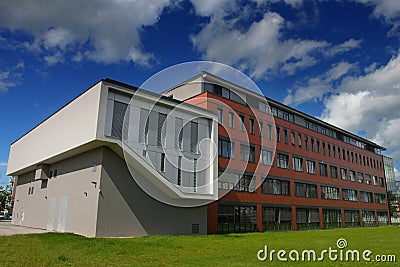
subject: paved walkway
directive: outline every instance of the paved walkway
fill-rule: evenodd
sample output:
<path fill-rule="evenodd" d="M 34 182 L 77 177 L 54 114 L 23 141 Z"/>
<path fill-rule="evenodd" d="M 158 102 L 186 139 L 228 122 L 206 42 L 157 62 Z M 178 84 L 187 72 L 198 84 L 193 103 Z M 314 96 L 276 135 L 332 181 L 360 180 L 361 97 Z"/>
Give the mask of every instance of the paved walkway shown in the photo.
<path fill-rule="evenodd" d="M 41 229 L 32 228 L 23 226 L 19 226 L 11 224 L 11 222 L 0 222 L 0 236 L 6 236 L 20 234 L 28 234 L 45 233 L 49 232 L 49 231 Z"/>

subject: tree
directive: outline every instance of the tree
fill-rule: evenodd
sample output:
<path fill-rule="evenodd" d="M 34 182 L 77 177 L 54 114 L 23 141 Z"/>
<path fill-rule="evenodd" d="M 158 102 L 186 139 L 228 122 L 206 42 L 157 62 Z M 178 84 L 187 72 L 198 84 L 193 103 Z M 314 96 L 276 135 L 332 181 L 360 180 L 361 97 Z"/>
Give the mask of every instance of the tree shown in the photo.
<path fill-rule="evenodd" d="M 11 202 L 12 198 L 12 196 L 10 192 L 2 187 L 1 185 L 0 188 L 0 211 L 2 212 L 7 208 L 8 208 Z"/>

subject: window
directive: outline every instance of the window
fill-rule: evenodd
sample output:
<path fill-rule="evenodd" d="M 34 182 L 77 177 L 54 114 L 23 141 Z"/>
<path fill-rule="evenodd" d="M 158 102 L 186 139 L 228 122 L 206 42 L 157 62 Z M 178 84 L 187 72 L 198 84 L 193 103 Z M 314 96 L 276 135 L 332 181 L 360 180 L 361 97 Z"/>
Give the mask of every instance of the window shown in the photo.
<path fill-rule="evenodd" d="M 218 139 L 218 156 L 227 158 L 231 158 L 233 149 L 232 150 L 232 145 L 231 141 L 220 139 Z"/>
<path fill-rule="evenodd" d="M 255 161 L 255 146 L 253 145 L 247 145 L 241 144 L 240 147 L 240 157 L 242 161 L 245 161 L 254 163 Z"/>
<path fill-rule="evenodd" d="M 363 173 L 359 172 L 358 173 L 358 182 L 360 183 L 364 183 L 364 177 Z"/>
<path fill-rule="evenodd" d="M 263 149 L 261 149 L 260 152 L 260 163 L 266 165 L 272 165 L 272 155 L 273 155 L 272 151 L 267 150 Z"/>
<path fill-rule="evenodd" d="M 347 169 L 342 168 L 340 169 L 341 175 L 341 179 L 343 180 L 347 180 Z"/>
<path fill-rule="evenodd" d="M 278 161 L 278 167 L 281 168 L 289 169 L 289 156 L 285 154 L 279 153 L 277 153 Z"/>
<path fill-rule="evenodd" d="M 316 174 L 316 165 L 315 161 L 309 160 L 306 161 L 307 168 L 307 172 L 312 174 Z"/>
<path fill-rule="evenodd" d="M 341 150 L 339 146 L 338 149 L 338 158 L 341 159 Z"/>
<path fill-rule="evenodd" d="M 380 177 L 379 178 L 379 185 L 380 187 L 384 187 L 384 178 Z"/>
<path fill-rule="evenodd" d="M 373 185 L 376 186 L 378 185 L 377 176 L 372 176 Z"/>
<path fill-rule="evenodd" d="M 332 147 L 333 153 L 333 157 L 336 158 L 336 147 L 334 144 Z"/>
<path fill-rule="evenodd" d="M 315 152 L 314 140 L 315 139 L 311 138 L 311 148 L 312 152 Z"/>
<path fill-rule="evenodd" d="M 317 147 L 317 152 L 320 153 L 321 153 L 320 148 L 320 141 L 318 140 L 316 141 Z"/>
<path fill-rule="evenodd" d="M 241 131 L 245 131 L 245 116 L 243 115 L 239 115 L 240 121 L 240 129 Z"/>
<path fill-rule="evenodd" d="M 328 156 L 332 156 L 331 151 L 331 146 L 332 145 L 328 144 Z"/>
<path fill-rule="evenodd" d="M 263 122 L 259 121 L 259 134 L 262 138 L 264 135 L 264 131 Z"/>
<path fill-rule="evenodd" d="M 182 184 L 182 156 L 178 156 L 178 166 L 177 181 L 177 185 L 181 186 Z"/>
<path fill-rule="evenodd" d="M 193 161 L 194 165 L 193 170 L 193 191 L 196 192 L 197 192 L 197 159 L 194 159 Z"/>
<path fill-rule="evenodd" d="M 328 176 L 327 165 L 328 164 L 323 163 L 319 163 L 320 175 L 323 176 Z"/>
<path fill-rule="evenodd" d="M 298 134 L 298 144 L 301 149 L 302 146 L 302 136 L 299 132 Z"/>
<path fill-rule="evenodd" d="M 254 134 L 255 132 L 255 123 L 254 118 L 250 118 L 249 121 L 249 130 L 250 134 Z"/>
<path fill-rule="evenodd" d="M 334 178 L 338 178 L 338 171 L 336 166 L 332 166 L 331 164 L 330 169 L 331 177 Z"/>
<path fill-rule="evenodd" d="M 348 201 L 358 201 L 358 195 L 357 190 L 349 189 L 342 189 L 343 199 L 343 200 Z"/>
<path fill-rule="evenodd" d="M 335 187 L 325 186 L 321 186 L 321 195 L 322 199 L 332 199 L 336 200 L 340 199 L 339 188 Z"/>
<path fill-rule="evenodd" d="M 303 162 L 303 158 L 295 157 L 292 158 L 293 162 L 293 168 L 294 170 L 303 172 L 304 171 Z"/>
<path fill-rule="evenodd" d="M 233 190 L 241 191 L 250 192 L 250 187 L 251 181 L 253 178 L 253 174 L 243 174 L 236 185 L 234 186 Z"/>
<path fill-rule="evenodd" d="M 291 132 L 291 141 L 292 145 L 295 145 L 295 133 L 293 132 Z"/>
<path fill-rule="evenodd" d="M 271 140 L 272 140 L 272 125 L 270 124 L 267 125 L 268 129 L 268 139 Z"/>
<path fill-rule="evenodd" d="M 301 183 L 295 182 L 295 195 L 298 197 L 317 198 L 317 185 L 311 184 Z"/>
<path fill-rule="evenodd" d="M 385 194 L 375 193 L 375 202 L 379 204 L 386 204 L 386 196 Z"/>
<path fill-rule="evenodd" d="M 326 145 L 323 141 L 322 144 L 323 155 L 326 155 Z"/>
<path fill-rule="evenodd" d="M 288 134 L 287 129 L 284 129 L 284 143 L 287 144 L 288 144 Z"/>
<path fill-rule="evenodd" d="M 277 125 L 276 130 L 276 138 L 279 143 L 280 140 L 280 129 Z"/>
<path fill-rule="evenodd" d="M 165 138 L 167 125 L 166 124 L 167 115 L 162 113 L 158 113 L 158 122 L 157 141 L 157 146 L 160 147 L 164 147 L 165 145 Z"/>
<path fill-rule="evenodd" d="M 368 174 L 365 175 L 366 179 L 366 184 L 371 184 L 371 176 Z"/>
<path fill-rule="evenodd" d="M 234 128 L 234 113 L 233 112 L 229 112 L 229 126 L 230 128 Z"/>
<path fill-rule="evenodd" d="M 343 160 L 346 160 L 346 153 L 345 149 L 342 148 L 342 156 Z"/>
<path fill-rule="evenodd" d="M 373 196 L 371 192 L 360 191 L 360 200 L 361 202 L 365 202 L 372 203 L 373 201 Z"/>
<path fill-rule="evenodd" d="M 351 170 L 349 170 L 350 177 L 350 181 L 351 181 L 355 182 L 356 180 L 356 176 L 355 171 Z"/>
<path fill-rule="evenodd" d="M 305 136 L 305 149 L 308 150 L 309 150 L 308 136 Z"/>
<path fill-rule="evenodd" d="M 115 137 L 122 140 L 122 136 L 124 121 L 125 114 L 128 108 L 128 104 L 116 101 L 114 101 L 113 112 L 112 123 L 111 132 L 111 136 Z M 126 113 L 129 114 L 129 113 L 130 112 Z"/>
<path fill-rule="evenodd" d="M 165 172 L 165 153 L 161 153 L 160 167 L 160 171 L 163 172 Z"/>
<path fill-rule="evenodd" d="M 223 125 L 223 109 L 218 108 L 218 123 L 222 125 Z"/>
<path fill-rule="evenodd" d="M 281 195 L 285 195 L 289 196 L 290 194 L 290 183 L 289 181 L 274 179 L 266 178 L 263 183 L 262 186 L 262 193 L 267 194 Z"/>
<path fill-rule="evenodd" d="M 346 227 L 357 226 L 359 226 L 360 222 L 359 210 L 344 210 L 345 220 L 346 224 Z"/>
<path fill-rule="evenodd" d="M 198 136 L 198 123 L 196 122 L 191 121 L 190 125 L 191 129 L 190 142 L 190 152 L 195 154 L 196 152 L 197 154 Z M 164 138 L 165 140 L 165 137 Z"/>
<path fill-rule="evenodd" d="M 240 159 L 243 161 L 247 161 L 249 160 L 249 156 L 250 150 L 249 145 L 240 144 Z"/>

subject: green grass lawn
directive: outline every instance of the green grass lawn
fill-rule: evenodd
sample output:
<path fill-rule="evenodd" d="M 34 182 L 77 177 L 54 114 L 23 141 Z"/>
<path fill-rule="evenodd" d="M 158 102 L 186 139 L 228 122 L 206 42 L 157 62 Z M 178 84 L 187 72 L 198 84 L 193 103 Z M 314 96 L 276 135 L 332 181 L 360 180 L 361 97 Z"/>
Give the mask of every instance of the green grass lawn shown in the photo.
<path fill-rule="evenodd" d="M 0 266 L 211 266 L 334 266 L 400 266 L 400 226 L 388 226 L 387 227 L 300 231 L 238 234 L 199 236 L 154 236 L 131 238 L 87 238 L 71 234 L 59 234 L 55 233 L 23 235 L 0 237 L 0 253 L 1 259 Z M 278 250 L 283 249 L 288 252 L 293 249 L 301 251 L 308 249 L 314 249 L 318 254 L 325 249 L 337 249 L 336 242 L 339 238 L 345 238 L 349 246 L 342 251 L 349 249 L 356 249 L 361 252 L 369 248 L 373 253 L 371 260 L 378 254 L 395 255 L 397 262 L 393 263 L 359 262 L 349 262 L 329 261 L 327 254 L 323 262 L 281 262 L 277 260 L 271 261 L 259 261 L 256 253 L 267 245 L 269 250 Z"/>

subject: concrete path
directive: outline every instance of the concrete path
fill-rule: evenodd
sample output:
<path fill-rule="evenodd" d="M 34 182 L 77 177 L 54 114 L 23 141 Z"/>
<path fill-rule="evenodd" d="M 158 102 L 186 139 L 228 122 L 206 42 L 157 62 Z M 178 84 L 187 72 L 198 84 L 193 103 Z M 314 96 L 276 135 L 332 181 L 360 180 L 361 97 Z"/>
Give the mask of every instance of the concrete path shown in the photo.
<path fill-rule="evenodd" d="M 31 228 L 29 227 L 19 226 L 11 224 L 11 222 L 6 222 L 2 221 L 4 222 L 0 222 L 0 236 L 6 236 L 20 234 L 30 234 L 45 233 L 49 232 L 49 231 L 41 229 Z"/>

